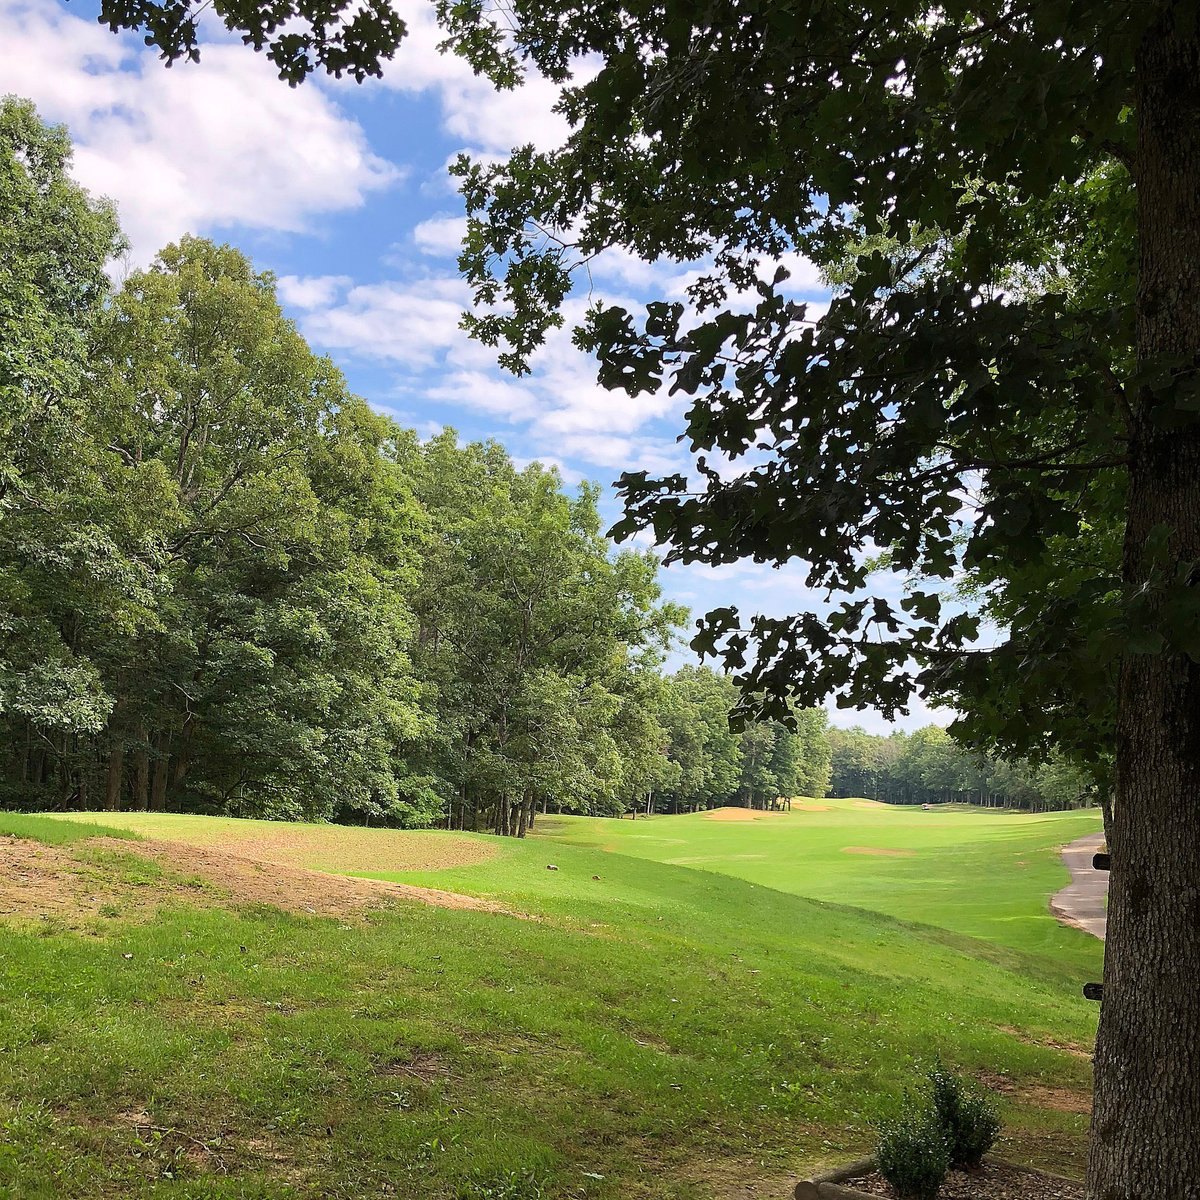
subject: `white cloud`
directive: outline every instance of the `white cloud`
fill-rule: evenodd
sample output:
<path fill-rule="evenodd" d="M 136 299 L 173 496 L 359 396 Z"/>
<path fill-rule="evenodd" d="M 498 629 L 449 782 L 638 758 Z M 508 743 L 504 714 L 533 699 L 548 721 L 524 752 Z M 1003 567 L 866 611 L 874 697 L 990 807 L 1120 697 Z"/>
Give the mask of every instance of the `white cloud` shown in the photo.
<path fill-rule="evenodd" d="M 548 334 L 546 345 L 531 357 L 531 374 L 520 379 L 502 373 L 496 365 L 495 351 L 469 338 L 460 327 L 461 312 L 469 305 L 469 289 L 458 277 L 429 277 L 354 287 L 322 306 L 301 304 L 330 283 L 328 277 L 299 281 L 288 277 L 284 297 L 309 310 L 300 317 L 304 334 L 322 349 L 345 353 L 365 361 L 392 363 L 406 372 L 399 389 L 411 400 L 418 392 L 425 402 L 486 414 L 527 435 L 529 453 L 586 463 L 613 474 L 621 470 L 676 471 L 687 465 L 671 434 L 650 437 L 646 427 L 666 417 L 677 418 L 681 402 L 662 393 L 633 397 L 597 385 L 595 363 L 571 343 L 571 326 L 582 316 L 584 302 L 572 300 L 565 307 L 566 326 Z"/>
<path fill-rule="evenodd" d="M 457 258 L 466 230 L 466 216 L 440 216 L 423 221 L 416 225 L 413 231 L 413 239 L 419 250 L 427 254 L 439 256 Z"/>
<path fill-rule="evenodd" d="M 504 154 L 515 146 L 529 143 L 546 150 L 562 143 L 570 129 L 565 119 L 553 111 L 560 88 L 531 71 L 523 86 L 499 93 L 486 78 L 475 75 L 469 65 L 456 55 L 437 52 L 445 35 L 436 23 L 433 6 L 422 0 L 396 0 L 395 7 L 408 25 L 408 34 L 394 62 L 386 67 L 382 81 L 371 81 L 367 84 L 412 93 L 435 91 L 441 103 L 444 130 L 477 152 Z"/>
<path fill-rule="evenodd" d="M 348 276 L 332 275 L 303 277 L 292 275 L 283 275 L 277 281 L 277 294 L 283 303 L 305 311 L 330 306 L 354 281 Z"/>
<path fill-rule="evenodd" d="M 348 352 L 362 358 L 395 362 L 410 370 L 421 370 L 437 364 L 451 346 L 465 339 L 458 325 L 468 298 L 465 284 L 456 279 L 429 279 L 406 284 L 382 283 L 351 288 L 341 303 L 312 311 L 301 321 L 305 335 L 324 349 Z"/>
<path fill-rule="evenodd" d="M 0 90 L 33 99 L 43 118 L 68 124 L 76 145 L 74 175 L 94 193 L 115 200 L 136 262 L 146 262 L 161 246 L 185 233 L 232 227 L 289 232 L 310 230 L 317 215 L 359 207 L 370 192 L 393 185 L 401 176 L 400 170 L 371 152 L 360 125 L 346 117 L 319 85 L 292 89 L 277 79 L 271 64 L 239 44 L 206 44 L 201 64 L 180 63 L 170 70 L 129 38 L 118 38 L 98 24 L 51 4 L 20 0 L 0 0 Z"/>

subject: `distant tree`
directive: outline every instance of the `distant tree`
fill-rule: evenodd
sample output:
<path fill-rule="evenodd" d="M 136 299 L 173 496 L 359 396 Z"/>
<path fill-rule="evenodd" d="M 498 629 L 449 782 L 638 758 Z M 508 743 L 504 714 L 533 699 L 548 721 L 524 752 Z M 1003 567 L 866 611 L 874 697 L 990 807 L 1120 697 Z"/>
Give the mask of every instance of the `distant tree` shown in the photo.
<path fill-rule="evenodd" d="M 430 514 L 431 536 L 414 602 L 419 622 L 417 666 L 436 692 L 437 727 L 443 732 L 438 771 L 453 791 L 452 825 L 523 836 L 539 807 L 571 811 L 618 811 L 627 803 L 638 805 L 670 775 L 665 754 L 667 736 L 656 714 L 655 687 L 645 676 L 657 664 L 683 614 L 677 606 L 662 602 L 653 557 L 638 553 L 613 554 L 600 531 L 595 488 L 584 486 L 573 500 L 564 494 L 558 473 L 534 463 L 520 472 L 495 444 L 460 446 L 452 430 L 432 439 L 420 454 L 418 494 Z"/>

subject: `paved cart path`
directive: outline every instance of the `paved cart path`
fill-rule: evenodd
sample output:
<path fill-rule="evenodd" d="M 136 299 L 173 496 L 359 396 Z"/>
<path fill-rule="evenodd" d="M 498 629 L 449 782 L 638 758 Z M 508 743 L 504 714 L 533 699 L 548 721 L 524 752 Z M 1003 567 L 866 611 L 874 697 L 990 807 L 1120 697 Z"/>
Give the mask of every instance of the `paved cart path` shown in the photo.
<path fill-rule="evenodd" d="M 1104 940 L 1106 927 L 1106 900 L 1108 889 L 1108 872 L 1093 870 L 1091 857 L 1105 845 L 1104 833 L 1096 833 L 1077 839 L 1063 848 L 1061 856 L 1071 875 L 1071 882 L 1050 899 L 1050 910 L 1060 922 L 1073 926 Z"/>

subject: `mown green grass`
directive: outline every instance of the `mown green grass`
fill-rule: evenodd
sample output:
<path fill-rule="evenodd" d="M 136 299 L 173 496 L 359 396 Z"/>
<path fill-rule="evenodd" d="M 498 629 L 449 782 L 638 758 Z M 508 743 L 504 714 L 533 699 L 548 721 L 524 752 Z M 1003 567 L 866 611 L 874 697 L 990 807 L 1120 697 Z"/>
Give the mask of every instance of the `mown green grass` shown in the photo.
<path fill-rule="evenodd" d="M 699 1200 L 751 1181 L 785 1196 L 788 1173 L 858 1152 L 869 1143 L 871 1121 L 894 1110 L 918 1063 L 937 1055 L 968 1073 L 1007 1076 L 1010 1153 L 1070 1171 L 1079 1167 L 1086 1118 L 1045 1107 L 1033 1084 L 1081 1094 L 1090 1080 L 1084 1049 L 1094 1034 L 1095 1011 L 1079 998 L 1075 967 L 1033 947 L 985 941 L 951 929 L 809 899 L 745 879 L 540 839 L 505 843 L 489 861 L 448 871 L 395 873 L 402 879 L 496 898 L 533 919 L 405 904 L 362 920 L 297 917 L 266 909 L 173 908 L 147 924 L 109 922 L 105 936 L 0 931 L 0 1197 L 284 1198 L 289 1197 L 558 1198 Z"/>
<path fill-rule="evenodd" d="M 958 806 L 924 810 L 855 800 L 821 800 L 824 811 L 797 808 L 749 822 L 719 821 L 706 814 L 619 821 L 568 817 L 544 819 L 538 833 L 569 844 L 603 847 L 619 853 L 731 875 L 793 894 L 842 903 L 964 933 L 991 943 L 1057 959 L 1070 958 L 1078 970 L 1093 966 L 1098 956 L 1095 940 L 1058 924 L 1048 914 L 1046 898 L 1069 881 L 1058 851 L 1063 844 L 1102 828 L 1099 810 L 1038 815 Z M 875 855 L 852 852 L 848 849 L 892 851 Z"/>
<path fill-rule="evenodd" d="M 11 836 L 34 839 L 51 845 L 67 845 L 92 837 L 137 838 L 136 833 L 126 828 L 72 819 L 66 820 L 55 817 L 7 812 L 0 812 L 0 836 Z"/>

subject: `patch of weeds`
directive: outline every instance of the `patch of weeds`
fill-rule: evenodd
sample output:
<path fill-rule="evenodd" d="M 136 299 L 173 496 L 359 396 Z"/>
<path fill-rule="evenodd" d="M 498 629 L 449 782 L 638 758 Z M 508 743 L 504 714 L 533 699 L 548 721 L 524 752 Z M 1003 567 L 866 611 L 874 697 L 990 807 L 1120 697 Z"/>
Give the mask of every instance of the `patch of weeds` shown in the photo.
<path fill-rule="evenodd" d="M 181 887 L 218 893 L 224 891 L 212 882 L 198 875 L 178 877 L 175 882 Z"/>
<path fill-rule="evenodd" d="M 545 1194 L 542 1182 L 534 1172 L 529 1170 L 510 1170 L 471 1179 L 459 1189 L 456 1200 L 542 1200 Z"/>
<path fill-rule="evenodd" d="M 76 852 L 76 859 L 98 869 L 111 882 L 120 882 L 129 886 L 146 887 L 161 884 L 167 876 L 160 864 L 136 854 L 90 847 Z"/>
<path fill-rule="evenodd" d="M 115 918 L 121 916 L 121 909 L 116 904 L 106 903 L 100 906 L 98 910 L 98 915 L 102 917 L 111 918 Z"/>

